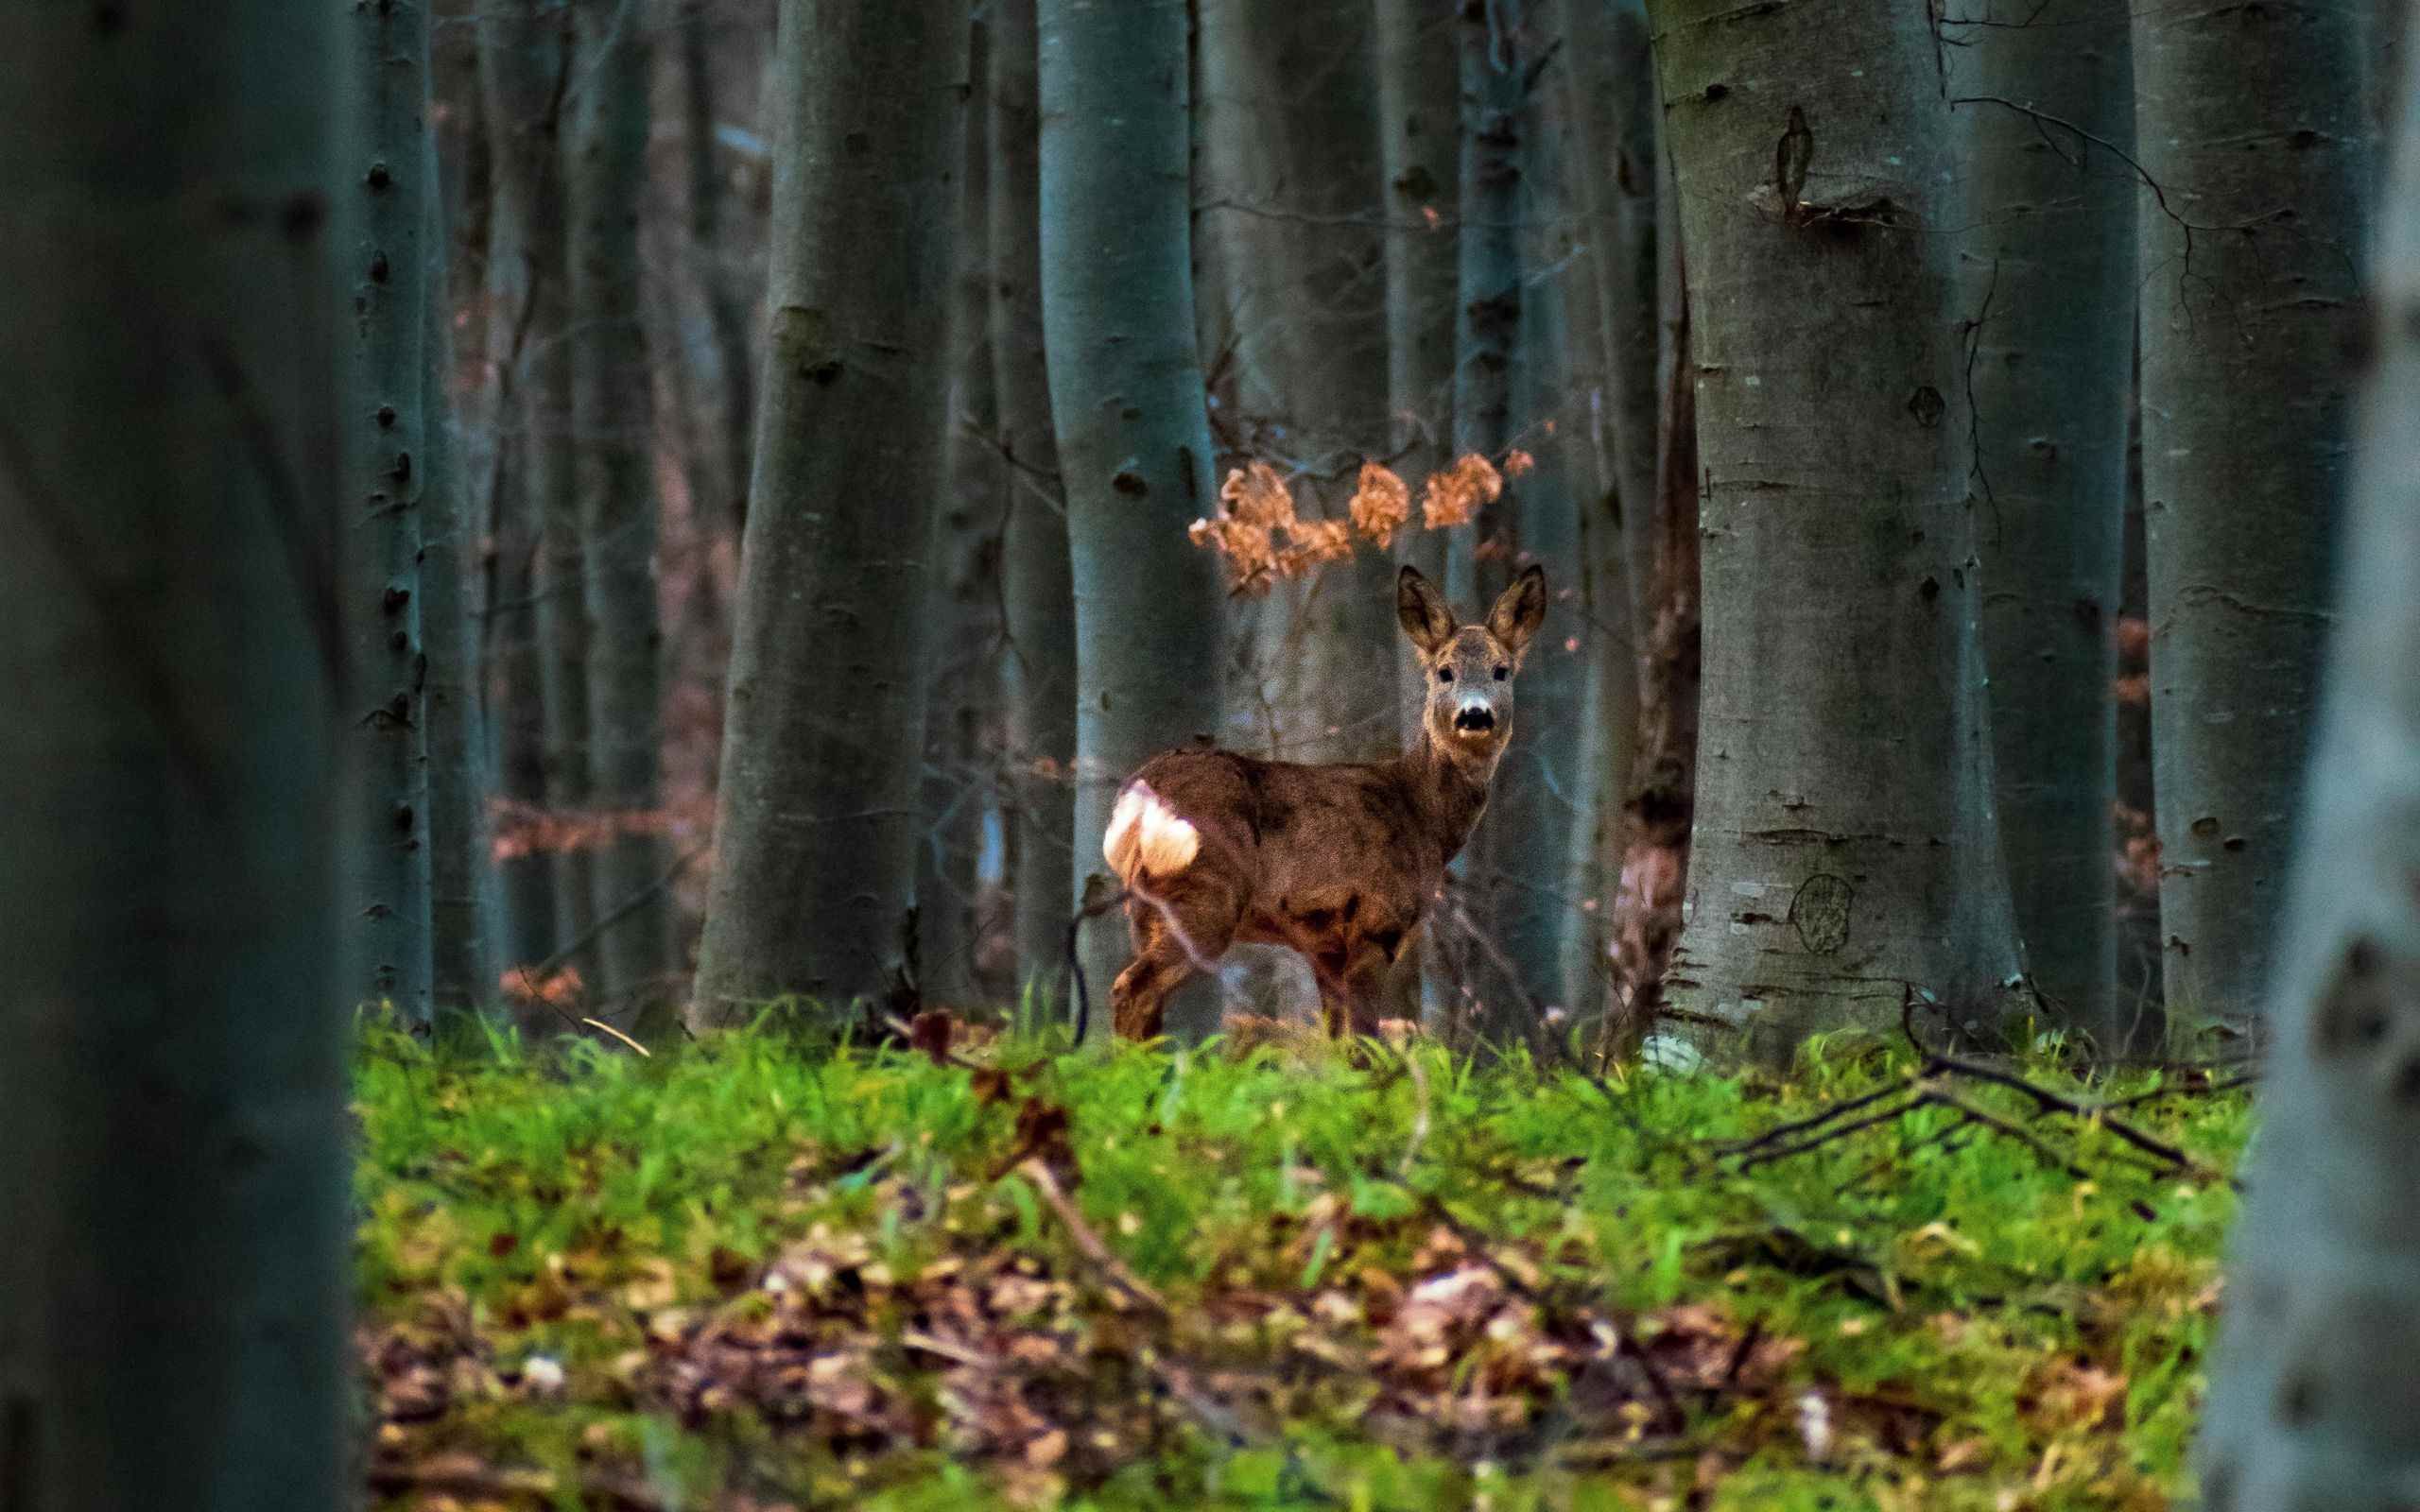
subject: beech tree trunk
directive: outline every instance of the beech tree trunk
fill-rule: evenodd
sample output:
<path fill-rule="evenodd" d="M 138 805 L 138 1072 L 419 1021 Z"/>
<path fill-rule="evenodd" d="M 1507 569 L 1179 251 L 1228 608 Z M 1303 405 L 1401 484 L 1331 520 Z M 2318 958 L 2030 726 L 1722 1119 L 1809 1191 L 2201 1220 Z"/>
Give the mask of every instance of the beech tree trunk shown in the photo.
<path fill-rule="evenodd" d="M 427 1022 L 430 1009 L 430 888 L 420 592 L 425 415 L 424 344 L 429 256 L 426 247 L 431 182 L 426 146 L 429 62 L 426 11 L 419 7 L 354 8 L 347 53 L 359 128 L 349 139 L 359 160 L 345 180 L 354 202 L 343 209 L 356 238 L 346 249 L 354 318 L 347 387 L 348 478 L 340 527 L 344 617 L 361 706 L 347 726 L 354 731 L 358 782 L 348 846 L 353 990 L 372 1002 L 387 1000 L 413 1022 Z"/>
<path fill-rule="evenodd" d="M 611 832 L 598 842 L 592 871 L 591 905 L 598 918 L 619 915 L 596 940 L 597 987 L 614 1016 L 660 1035 L 673 996 L 670 907 L 662 883 L 666 856 L 660 831 L 662 640 L 656 586 L 657 503 L 654 485 L 651 387 L 643 322 L 639 217 L 649 120 L 647 35 L 636 6 L 625 0 L 577 0 L 567 180 L 572 421 L 583 555 L 581 563 L 593 804 Z"/>
<path fill-rule="evenodd" d="M 903 989 L 916 862 L 933 501 L 942 485 L 949 374 L 946 298 L 961 156 L 956 92 L 964 76 L 965 19 L 948 0 L 913 0 L 876 12 L 831 0 L 786 0 L 781 9 L 770 342 L 764 371 L 718 799 L 717 850 L 691 1015 L 698 1025 L 727 1023 L 752 1006 L 792 993 L 819 1000 L 829 1016 Z"/>
<path fill-rule="evenodd" d="M 1952 397 L 1962 392 L 1951 235 L 1960 225 L 1934 37 L 1920 10 L 1737 12 L 1716 0 L 1660 0 L 1651 9 L 1689 272 L 1700 456 L 1706 660 L 1687 915 L 1666 990 L 1718 1053 L 1785 1061 L 1808 1034 L 1852 1025 L 1896 1026 L 1906 993 L 1933 993 L 1962 1026 L 1995 1029 L 2021 966 L 1993 815 L 1966 443 Z"/>
<path fill-rule="evenodd" d="M 431 880 L 430 905 L 433 1011 L 438 1021 L 459 1020 L 494 997 L 497 987 L 493 935 L 498 905 L 487 819 L 490 785 L 477 644 L 474 630 L 476 562 L 482 550 L 450 392 L 454 368 L 448 241 L 441 203 L 433 196 L 429 207 L 427 298 L 424 307 L 424 545 L 420 564 L 425 673 L 424 708 Z M 436 183 L 434 139 L 428 146 L 427 181 Z"/>
<path fill-rule="evenodd" d="M 1050 404 L 1043 318 L 1040 228 L 1040 139 L 1035 0 L 997 0 L 993 11 L 991 239 L 994 295 L 992 332 L 1001 438 L 1007 449 L 1010 498 L 1000 568 L 1008 645 L 1009 770 L 1016 823 L 1012 840 L 1014 928 L 1018 983 L 1055 999 L 1064 991 L 1064 937 L 1075 886 L 1071 835 L 1076 725 L 1075 634 L 1067 519 Z"/>
<path fill-rule="evenodd" d="M 2126 427 L 2134 352 L 2133 84 L 2125 14 L 2095 0 L 1987 0 L 1950 34 L 1950 86 L 1972 163 L 1973 228 L 1960 249 L 1971 469 L 1983 581 L 1981 630 L 1991 682 L 1997 800 L 2014 906 L 2032 975 L 2060 1021 L 2119 1055 L 2131 1014 L 2119 1014 L 2116 990 L 2114 638 L 2122 568 Z"/>
<path fill-rule="evenodd" d="M 359 869 L 338 870 L 339 790 L 348 755 L 374 754 L 348 731 L 381 683 L 338 688 L 359 606 L 339 598 L 336 541 L 366 489 L 338 455 L 356 437 L 348 299 L 363 279 L 360 132 L 348 125 L 337 26 L 359 24 L 336 5 L 239 4 L 187 9 L 0 7 L 0 673 L 11 694 L 0 741 L 0 1502 L 15 1512 L 175 1507 L 205 1512 L 343 1506 L 354 1368 L 343 1321 L 348 1290 L 343 1005 L 367 985 L 338 961 L 357 954 Z"/>
<path fill-rule="evenodd" d="M 2420 70 L 2409 74 L 2369 306 L 2376 314 L 2340 592 L 2342 628 L 2334 643 L 2279 945 L 2248 1195 L 2232 1242 L 2226 1303 L 2199 1451 L 2203 1503 L 2217 1512 L 2390 1507 L 2405 1501 L 2420 1471 L 2420 1379 L 2409 1366 L 2420 1331 L 2420 1167 L 2411 1159 L 2420 1010 L 2420 776 L 2411 757 L 2420 741 Z"/>
<path fill-rule="evenodd" d="M 573 63 L 566 18 L 543 0 L 502 0 L 482 9 L 479 20 L 481 80 L 493 151 L 494 196 L 487 287 L 494 311 L 489 326 L 501 434 L 497 449 L 499 518 L 520 522 L 513 539 L 533 547 L 527 617 L 496 626 L 495 634 L 510 636 L 518 624 L 529 633 L 540 728 L 533 732 L 539 748 L 542 805 L 549 816 L 577 818 L 591 803 L 581 526 L 572 451 L 570 331 L 561 112 Z M 540 849 L 553 908 L 545 949 L 517 963 L 527 965 L 589 935 L 594 918 L 594 853 L 583 845 Z M 591 958 L 584 951 L 576 961 L 585 972 Z"/>
<path fill-rule="evenodd" d="M 729 240 L 727 177 L 720 167 L 713 66 L 712 5 L 706 0 L 690 0 L 680 20 L 680 78 L 687 161 L 689 252 L 704 306 L 710 360 L 700 379 L 705 389 L 700 417 L 707 421 L 695 440 L 714 455 L 700 475 L 717 490 L 693 499 L 700 527 L 714 533 L 744 530 L 755 384 L 748 340 L 750 302 L 735 285 Z"/>
<path fill-rule="evenodd" d="M 1103 876 L 1098 847 L 1118 783 L 1151 752 L 1216 733 L 1219 597 L 1210 556 L 1187 540 L 1187 525 L 1213 508 L 1210 439 L 1197 348 L 1191 277 L 1185 0 L 1127 0 L 1113 8 L 1083 0 L 1043 0 L 1039 7 L 1043 297 L 1051 396 L 1070 524 L 1078 701 L 1074 843 L 1079 876 Z M 1098 1007 L 1128 952 L 1115 916 L 1085 932 L 1084 968 Z M 1094 1013 L 1092 1025 L 1106 1033 L 1105 1011 Z"/>
<path fill-rule="evenodd" d="M 2138 205 L 2142 272 L 2142 427 L 2152 642 L 2152 718 L 2167 1005 L 2172 1021 L 2252 1020 L 2271 980 L 2297 790 L 2313 713 L 2336 501 L 2345 480 L 2344 420 L 2350 382 L 2341 356 L 2348 310 L 2358 296 L 2361 218 L 2370 185 L 2360 93 L 2361 7 L 2334 3 L 2307 9 L 2148 9 L 2135 15 L 2134 56 L 2141 164 L 2151 182 Z"/>
<path fill-rule="evenodd" d="M 988 752 L 999 749 L 1001 699 L 997 572 L 1004 488 L 991 338 L 989 20 L 979 11 L 971 23 L 967 59 L 969 77 L 947 345 L 952 375 L 946 408 L 946 472 L 928 593 L 933 640 L 926 708 L 916 891 L 919 986 L 936 1003 L 964 1006 L 978 1001 L 977 866 L 993 799 Z"/>

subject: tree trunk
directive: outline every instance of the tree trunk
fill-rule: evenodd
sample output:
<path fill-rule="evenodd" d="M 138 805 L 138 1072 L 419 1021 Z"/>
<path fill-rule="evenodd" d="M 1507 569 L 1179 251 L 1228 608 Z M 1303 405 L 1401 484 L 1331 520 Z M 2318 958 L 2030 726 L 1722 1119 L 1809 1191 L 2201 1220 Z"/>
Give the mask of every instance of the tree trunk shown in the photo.
<path fill-rule="evenodd" d="M 1640 0 L 1566 0 L 1570 60 L 1566 76 L 1576 138 L 1574 194 L 1584 220 L 1587 266 L 1593 274 L 1607 377 L 1602 404 L 1613 458 L 1613 517 L 1624 545 L 1623 558 L 1643 567 L 1654 558 L 1660 388 L 1658 378 L 1660 256 L 1657 242 L 1655 93 L 1646 16 Z M 1604 612 L 1627 616 L 1633 650 L 1644 653 L 1654 613 L 1643 592 L 1625 604 L 1606 603 Z"/>
<path fill-rule="evenodd" d="M 1896 1026 L 1905 993 L 1934 993 L 1961 1024 L 1995 1030 L 2020 961 L 1994 820 L 1965 441 L 1949 396 L 1962 392 L 1951 233 L 1960 225 L 1934 39 L 1920 10 L 1736 12 L 1720 0 L 1658 0 L 1658 61 L 1686 243 L 1704 500 L 1703 574 L 1708 636 L 1687 920 L 1667 988 L 1713 1049 L 1783 1062 L 1808 1035 L 1850 1025 Z"/>
<path fill-rule="evenodd" d="M 2359 80 L 2363 32 L 2355 6 L 2143 11 L 2135 16 L 2134 53 L 2141 165 L 2152 183 L 2138 206 L 2143 279 L 2142 389 L 2155 774 L 2167 1004 L 2172 1021 L 2252 1020 L 2268 984 L 2323 635 L 2333 517 L 2344 476 L 2344 320 L 2358 295 L 2361 213 L 2370 186 Z"/>
<path fill-rule="evenodd" d="M 339 599 L 336 541 L 362 485 L 338 458 L 351 439 L 344 302 L 363 275 L 358 215 L 364 155 L 335 77 L 339 7 L 253 3 L 206 8 L 0 8 L 0 667 L 11 698 L 0 735 L 0 1501 L 13 1512 L 173 1507 L 207 1512 L 347 1505 L 346 1184 L 343 1004 L 365 985 L 337 965 L 354 948 L 357 873 L 340 874 L 338 785 L 365 692 L 337 689 L 356 607 Z"/>
<path fill-rule="evenodd" d="M 2411 72 L 2385 194 L 2369 374 L 2340 593 L 2342 630 L 2334 644 L 2280 942 L 2248 1196 L 2234 1235 L 2223 1320 L 2199 1452 L 2204 1504 L 2218 1512 L 2387 1507 L 2407 1500 L 2419 1464 L 2420 1379 L 2408 1366 L 2420 1334 L 2420 1167 L 2411 1160 L 2420 971 L 2420 790 L 2411 754 L 2420 744 L 2420 518 L 2411 502 L 2420 470 L 2420 71 Z"/>
<path fill-rule="evenodd" d="M 765 369 L 718 795 L 717 850 L 692 1015 L 712 1025 L 785 993 L 817 997 L 835 1017 L 859 998 L 882 999 L 902 988 L 915 870 L 932 500 L 942 485 L 948 375 L 946 288 L 960 158 L 956 93 L 964 67 L 965 18 L 946 0 L 916 0 L 873 12 L 818 0 L 786 0 L 781 19 L 770 346 Z"/>
<path fill-rule="evenodd" d="M 492 934 L 497 904 L 487 819 L 489 782 L 475 616 L 475 566 L 480 552 L 461 443 L 450 399 L 454 369 L 448 240 L 439 202 L 429 203 L 428 298 L 424 309 L 424 544 L 420 564 L 423 632 L 426 655 L 424 712 L 428 807 L 433 1012 L 440 1022 L 473 1014 L 493 996 L 497 985 Z M 434 139 L 428 143 L 428 181 L 435 182 Z"/>
<path fill-rule="evenodd" d="M 928 601 L 934 644 L 924 725 L 923 815 L 919 832 L 916 910 L 920 988 L 940 1004 L 963 1006 L 978 1001 L 977 867 L 993 795 L 988 753 L 998 748 L 1001 708 L 998 559 L 1004 488 L 991 338 L 989 19 L 980 12 L 972 21 L 969 40 L 967 109 L 947 351 L 953 377 L 946 405 L 946 479 Z"/>
<path fill-rule="evenodd" d="M 431 181 L 425 146 L 429 50 L 424 9 L 354 9 L 348 55 L 360 123 L 345 215 L 360 236 L 347 250 L 354 319 L 347 391 L 348 490 L 341 519 L 343 619 L 358 684 L 353 719 L 359 782 L 349 844 L 352 990 L 372 1001 L 389 1000 L 412 1022 L 426 1022 L 430 1008 L 429 866 L 419 563 L 424 465 L 424 333 L 429 256 L 425 246 Z"/>
<path fill-rule="evenodd" d="M 572 415 L 583 553 L 582 575 L 593 802 L 610 831 L 596 851 L 591 902 L 598 919 L 619 914 L 597 942 L 598 985 L 616 1017 L 660 1034 L 673 996 L 670 908 L 660 881 L 666 869 L 660 811 L 662 643 L 656 586 L 657 506 L 652 472 L 651 388 L 641 307 L 640 212 L 648 130 L 648 48 L 636 8 L 625 0 L 577 0 L 567 180 Z"/>
<path fill-rule="evenodd" d="M 1118 782 L 1152 751 L 1214 734 L 1218 713 L 1219 594 L 1209 556 L 1187 540 L 1187 524 L 1211 509 L 1210 440 L 1197 351 L 1190 269 L 1185 0 L 1132 0 L 1113 8 L 1074 0 L 1044 0 L 1039 9 L 1044 312 L 1052 404 L 1068 504 L 1077 643 L 1078 730 L 1074 838 L 1080 874 L 1100 875 L 1098 847 Z M 1086 932 L 1085 970 L 1098 999 L 1128 953 L 1115 917 Z"/>
<path fill-rule="evenodd" d="M 478 21 L 482 84 L 493 148 L 495 196 L 488 272 L 491 355 L 498 393 L 497 515 L 518 523 L 511 539 L 531 554 L 527 613 L 496 625 L 491 632 L 513 644 L 517 630 L 531 641 L 527 665 L 540 723 L 516 736 L 537 746 L 542 807 L 549 817 L 570 819 L 585 814 L 591 795 L 580 528 L 571 445 L 569 323 L 560 112 L 572 64 L 567 27 L 544 0 L 511 0 L 484 9 Z M 566 846 L 542 827 L 532 827 L 528 843 L 536 865 L 548 870 L 553 915 L 545 923 L 543 947 L 521 954 L 517 964 L 529 964 L 588 936 L 594 913 L 593 853 L 582 844 Z"/>
<path fill-rule="evenodd" d="M 718 168 L 711 26 L 713 9 L 707 0 L 690 0 L 680 22 L 680 63 L 688 185 L 689 248 L 706 315 L 711 359 L 700 380 L 709 392 L 701 407 L 710 422 L 696 439 L 717 452 L 704 474 L 719 486 L 719 492 L 694 496 L 693 505 L 701 530 L 711 533 L 744 531 L 749 456 L 753 428 L 754 384 L 748 337 L 749 302 L 736 287 L 726 241 L 726 177 Z"/>
<path fill-rule="evenodd" d="M 1054 997 L 1063 992 L 1065 930 L 1074 888 L 1070 834 L 1076 731 L 1075 635 L 1067 522 L 1049 399 L 1042 308 L 1038 80 L 1034 0 L 997 0 L 992 55 L 992 247 L 995 292 L 992 334 L 1001 435 L 1008 451 L 1010 506 L 1001 547 L 1010 705 L 1009 763 L 1015 816 L 1013 890 L 1017 980 Z"/>
<path fill-rule="evenodd" d="M 2125 13 L 2094 0 L 1987 0 L 1949 34 L 1950 86 L 1971 158 L 1972 227 L 1961 246 L 1961 317 L 1967 345 L 1965 394 L 1983 585 L 1981 632 L 1991 686 L 1997 802 L 2016 919 L 2033 978 L 2062 1022 L 2120 1055 L 2127 1024 L 2117 1009 L 2113 806 L 2115 802 L 2115 622 L 2122 564 L 2126 412 L 2132 379 L 2135 272 L 2132 196 L 2133 87 Z"/>
<path fill-rule="evenodd" d="M 1458 27 L 1452 10 L 1420 0 L 1375 0 L 1380 147 L 1385 194 L 1389 406 L 1397 468 L 1414 486 L 1452 459 L 1461 123 L 1457 64 Z M 1402 536 L 1397 558 L 1441 583 L 1445 576 L 1443 537 L 1414 527 Z M 1417 731 L 1425 675 L 1413 660 L 1398 653 L 1402 737 L 1408 742 Z"/>

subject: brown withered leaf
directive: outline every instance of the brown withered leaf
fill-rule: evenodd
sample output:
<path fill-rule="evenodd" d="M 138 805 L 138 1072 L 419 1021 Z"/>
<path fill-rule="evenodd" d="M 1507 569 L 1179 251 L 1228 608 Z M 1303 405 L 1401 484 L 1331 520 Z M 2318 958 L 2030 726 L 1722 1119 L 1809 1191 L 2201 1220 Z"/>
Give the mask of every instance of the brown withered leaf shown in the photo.
<path fill-rule="evenodd" d="M 1534 470 L 1536 464 L 1534 456 L 1525 449 L 1513 448 L 1507 453 L 1502 471 L 1506 477 L 1514 478 L 1522 476 Z"/>
<path fill-rule="evenodd" d="M 956 1026 L 954 1017 L 945 1009 L 927 1009 L 916 1015 L 909 1024 L 909 1041 L 911 1048 L 925 1055 L 936 1065 L 948 1064 Z"/>
<path fill-rule="evenodd" d="M 1382 550 L 1389 548 L 1396 531 L 1404 526 L 1409 517 L 1410 498 L 1409 486 L 1397 473 L 1381 462 L 1366 461 L 1361 466 L 1355 493 L 1349 505 L 1352 526 L 1370 539 Z"/>
<path fill-rule="evenodd" d="M 1492 461 L 1475 452 L 1460 457 L 1451 468 L 1431 473 L 1425 482 L 1422 507 L 1424 528 L 1447 528 L 1470 523 L 1483 506 L 1501 496 L 1504 478 Z"/>
<path fill-rule="evenodd" d="M 1286 479 L 1273 465 L 1255 459 L 1237 469 L 1231 470 L 1219 492 L 1231 517 L 1245 524 L 1270 529 L 1290 527 L 1296 520 L 1293 497 Z"/>

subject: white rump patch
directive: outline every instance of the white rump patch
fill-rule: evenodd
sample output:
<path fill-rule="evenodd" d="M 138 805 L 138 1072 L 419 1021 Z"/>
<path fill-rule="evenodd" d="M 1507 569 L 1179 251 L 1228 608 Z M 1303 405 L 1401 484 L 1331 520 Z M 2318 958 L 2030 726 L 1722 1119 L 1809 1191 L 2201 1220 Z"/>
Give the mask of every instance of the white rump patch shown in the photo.
<path fill-rule="evenodd" d="M 1103 836 L 1103 854 L 1110 867 L 1131 886 L 1138 875 L 1169 876 L 1184 871 L 1196 858 L 1201 844 L 1198 828 L 1174 812 L 1146 782 L 1134 782 L 1121 793 Z"/>

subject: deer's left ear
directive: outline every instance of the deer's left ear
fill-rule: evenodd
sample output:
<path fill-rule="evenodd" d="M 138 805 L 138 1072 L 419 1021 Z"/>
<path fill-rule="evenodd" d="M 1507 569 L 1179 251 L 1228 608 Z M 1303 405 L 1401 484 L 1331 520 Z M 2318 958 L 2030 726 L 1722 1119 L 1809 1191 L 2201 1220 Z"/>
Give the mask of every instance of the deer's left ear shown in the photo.
<path fill-rule="evenodd" d="M 1516 657 L 1521 656 L 1541 627 L 1547 604 L 1543 568 L 1533 563 L 1501 594 L 1489 612 L 1486 628 Z"/>

